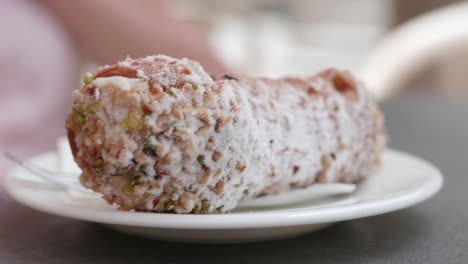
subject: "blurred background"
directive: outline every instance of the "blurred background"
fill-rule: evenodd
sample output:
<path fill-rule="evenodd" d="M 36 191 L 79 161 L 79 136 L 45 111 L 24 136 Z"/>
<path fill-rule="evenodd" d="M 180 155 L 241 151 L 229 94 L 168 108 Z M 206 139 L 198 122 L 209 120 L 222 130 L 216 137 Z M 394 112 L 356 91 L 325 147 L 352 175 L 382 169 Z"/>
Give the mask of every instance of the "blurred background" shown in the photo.
<path fill-rule="evenodd" d="M 98 65 L 113 63 L 128 56 L 137 57 L 153 54 L 164 54 L 176 57 L 187 57 L 200 61 L 209 72 L 239 72 L 256 76 L 309 75 L 328 67 L 347 68 L 365 80 L 381 101 L 396 91 L 400 93 L 433 94 L 463 98 L 467 95 L 468 72 L 468 41 L 457 36 L 466 37 L 468 12 L 467 2 L 451 0 L 416 0 L 412 1 L 394 0 L 235 0 L 180 0 L 174 1 L 152 0 L 79 0 L 3 0 L 0 9 L 0 77 L 2 84 L 0 91 L 0 149 L 31 155 L 53 148 L 56 138 L 64 134 L 64 119 L 70 108 L 71 90 L 80 86 L 82 73 L 94 71 Z M 440 8 L 450 11 L 441 14 L 436 22 L 417 20 Z M 447 44 L 436 36 L 447 34 Z M 0 162 L 0 173 L 8 166 Z M 454 22 L 456 12 L 461 19 Z M 425 30 L 426 34 L 417 35 Z M 431 37 L 431 41 L 423 39 Z"/>
<path fill-rule="evenodd" d="M 275 0 L 176 0 L 170 3 L 170 9 L 176 18 L 189 24 L 207 40 L 213 53 L 225 65 L 227 70 L 258 76 L 280 77 L 286 74 L 309 75 L 328 67 L 349 69 L 357 75 L 367 61 L 369 54 L 385 36 L 409 20 L 436 9 L 467 1 L 449 0 L 357 0 L 353 1 L 339 0 L 293 0 L 289 1 Z M 466 87 L 468 76 L 465 69 L 468 63 L 468 50 L 464 44 L 446 51 L 447 53 L 430 61 L 418 69 L 398 87 L 401 92 L 412 92 L 435 93 L 443 95 L 453 95 L 468 94 Z M 81 80 L 81 73 L 92 72 L 101 64 L 91 57 L 84 56 L 86 63 L 82 65 L 78 79 Z M 451 26 L 448 20 L 446 27 Z"/>
<path fill-rule="evenodd" d="M 251 74 L 277 77 L 286 74 L 310 74 L 327 67 L 346 68 L 358 73 L 367 61 L 369 54 L 387 34 L 409 20 L 430 11 L 464 1 L 446 0 L 417 0 L 413 1 L 395 0 L 357 0 L 353 1 L 339 0 L 294 0 L 290 1 L 272 0 L 251 0 L 229 1 L 206 0 L 202 1 L 178 0 L 176 5 L 181 18 L 196 24 L 209 38 L 216 53 L 230 68 Z M 466 72 L 468 53 L 467 44 L 451 48 L 451 51 L 421 67 L 402 83 L 401 91 L 410 91 L 435 92 L 443 94 L 464 94 L 468 92 L 465 86 L 468 80 Z M 450 27 L 450 21 L 446 21 L 446 26 Z M 464 26 L 468 28 L 468 19 Z"/>

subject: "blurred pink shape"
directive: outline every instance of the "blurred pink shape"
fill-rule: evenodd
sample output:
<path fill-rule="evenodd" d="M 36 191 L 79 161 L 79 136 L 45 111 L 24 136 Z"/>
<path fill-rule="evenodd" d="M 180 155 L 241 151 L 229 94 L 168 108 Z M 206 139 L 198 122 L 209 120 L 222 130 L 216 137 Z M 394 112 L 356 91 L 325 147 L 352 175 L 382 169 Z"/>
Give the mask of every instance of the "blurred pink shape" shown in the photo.
<path fill-rule="evenodd" d="M 64 119 L 68 111 L 71 99 L 70 92 L 76 84 L 77 76 L 77 51 L 70 37 L 62 26 L 48 11 L 45 7 L 41 6 L 40 1 L 24 0 L 5 0 L 0 7 L 0 33 L 1 37 L 0 52 L 0 152 L 9 151 L 25 156 L 35 154 L 53 148 L 57 137 L 65 134 Z M 12 167 L 11 163 L 2 157 L 0 161 L 0 177 L 4 176 L 7 169 Z"/>

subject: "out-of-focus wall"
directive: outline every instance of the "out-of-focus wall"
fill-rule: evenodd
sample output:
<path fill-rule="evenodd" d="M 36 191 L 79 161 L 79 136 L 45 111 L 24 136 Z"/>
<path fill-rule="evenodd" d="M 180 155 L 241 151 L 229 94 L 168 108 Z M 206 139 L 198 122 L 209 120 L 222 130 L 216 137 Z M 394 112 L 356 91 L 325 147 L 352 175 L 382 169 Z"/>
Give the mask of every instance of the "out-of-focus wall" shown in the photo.
<path fill-rule="evenodd" d="M 430 93 L 434 93 L 452 96 L 463 96 L 468 98 L 468 67 L 468 46 L 463 46 L 455 47 L 443 57 L 431 64 L 420 70 L 419 73 L 411 78 L 402 90 L 407 92 Z M 414 0 L 410 1 L 400 0 L 394 0 L 394 6 L 395 10 L 391 25 L 395 27 L 417 16 L 438 8 L 442 8 L 448 5 L 463 2 L 459 0 Z M 467 18 L 467 28 L 468 26 L 468 16 Z"/>
<path fill-rule="evenodd" d="M 184 19 L 192 23 L 197 23 L 209 37 L 218 55 L 234 70 L 254 75 L 278 76 L 286 74 L 311 74 L 327 67 L 345 68 L 357 72 L 371 49 L 388 32 L 409 19 L 434 9 L 460 1 L 452 0 L 355 0 L 351 1 L 345 0 L 239 0 L 235 1 L 225 0 L 178 0 L 178 11 Z M 425 66 L 405 84 L 404 91 L 441 92 L 448 94 L 468 94 L 468 90 L 465 86 L 468 81 L 468 73 L 463 69 L 468 69 L 468 47 L 455 48 L 446 56 Z"/>
<path fill-rule="evenodd" d="M 196 1 L 180 0 L 179 5 L 184 10 L 183 14 L 188 20 L 199 24 L 211 38 L 213 46 L 223 60 L 230 66 L 236 70 L 255 75 L 277 76 L 287 74 L 310 74 L 327 67 L 336 67 L 356 70 L 360 65 L 371 47 L 386 32 L 393 13 L 392 2 L 385 0 L 355 0 L 351 1 L 343 0 L 294 0 L 290 1 L 274 0 L 243 0 L 233 1 L 223 0 L 219 1 L 209 0 Z"/>

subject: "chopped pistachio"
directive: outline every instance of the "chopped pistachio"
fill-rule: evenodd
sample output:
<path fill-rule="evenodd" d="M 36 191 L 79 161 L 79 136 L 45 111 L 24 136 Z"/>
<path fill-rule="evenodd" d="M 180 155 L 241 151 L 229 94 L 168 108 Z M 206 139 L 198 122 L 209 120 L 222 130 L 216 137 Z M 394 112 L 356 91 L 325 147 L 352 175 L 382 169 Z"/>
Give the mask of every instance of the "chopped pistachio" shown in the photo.
<path fill-rule="evenodd" d="M 153 145 L 149 139 L 144 139 L 143 150 L 142 148 L 143 153 L 148 154 L 148 155 L 156 157 L 157 155 L 157 148 L 154 144 Z"/>
<path fill-rule="evenodd" d="M 139 182 L 140 176 L 138 175 L 134 174 L 130 176 L 129 179 L 130 184 L 134 185 Z"/>
<path fill-rule="evenodd" d="M 235 118 L 234 116 L 233 121 L 234 124 L 238 122 L 238 118 L 236 116 Z"/>
<path fill-rule="evenodd" d="M 122 187 L 121 191 L 125 194 L 132 197 L 134 196 L 134 186 L 131 184 L 126 184 Z"/>
<path fill-rule="evenodd" d="M 200 206 L 197 204 L 196 204 L 192 211 L 194 213 L 200 213 Z"/>
<path fill-rule="evenodd" d="M 86 110 L 86 112 L 93 114 L 95 114 L 99 109 L 99 105 L 100 107 L 99 103 L 96 102 L 96 103 L 91 104 L 87 106 L 85 110 Z"/>
<path fill-rule="evenodd" d="M 175 126 L 176 122 L 175 121 L 171 121 L 167 123 L 166 126 L 168 130 Z"/>
<path fill-rule="evenodd" d="M 200 164 L 204 164 L 205 160 L 205 156 L 203 155 L 199 155 L 197 156 L 197 160 Z"/>
<path fill-rule="evenodd" d="M 83 82 L 87 85 L 91 83 L 93 83 L 91 82 L 95 79 L 94 78 L 90 73 L 85 73 L 83 76 Z"/>
<path fill-rule="evenodd" d="M 178 132 L 183 132 L 183 128 L 182 131 L 180 131 L 176 128 L 178 127 L 174 127 L 172 131 L 172 137 L 173 137 L 175 141 L 182 141 L 183 139 L 180 134 L 182 134 Z"/>
<path fill-rule="evenodd" d="M 194 91 L 198 91 L 199 90 L 199 86 L 196 84 L 195 84 L 192 86 Z"/>
<path fill-rule="evenodd" d="M 90 128 L 85 128 L 84 131 L 85 136 L 91 136 L 93 133 L 88 129 Z"/>
<path fill-rule="evenodd" d="M 86 117 L 80 112 L 74 108 L 72 109 L 75 120 L 76 120 L 80 127 L 85 125 L 86 123 Z"/>
<path fill-rule="evenodd" d="M 140 114 L 136 111 L 132 109 L 130 109 L 125 119 L 121 121 L 120 126 L 121 128 L 125 130 L 132 129 L 139 129 L 143 126 Z"/>
<path fill-rule="evenodd" d="M 171 200 L 165 205 L 165 209 L 168 211 L 173 211 L 175 207 L 178 203 L 178 200 Z"/>
<path fill-rule="evenodd" d="M 148 166 L 148 164 L 146 163 L 141 165 L 140 164 L 139 171 L 145 175 L 147 175 L 146 170 Z"/>
<path fill-rule="evenodd" d="M 209 201 L 206 200 L 202 200 L 202 201 L 201 209 L 204 210 L 208 210 L 210 206 L 211 205 Z"/>
<path fill-rule="evenodd" d="M 166 94 L 173 95 L 173 91 L 170 89 L 169 89 L 164 92 L 168 93 Z"/>
<path fill-rule="evenodd" d="M 246 190 L 245 189 L 243 193 L 245 194 L 243 195 L 249 195 L 250 193 L 251 192 L 247 189 Z"/>
<path fill-rule="evenodd" d="M 273 178 L 276 174 L 275 166 L 271 165 L 270 164 L 271 171 L 268 173 L 267 173 L 265 177 L 268 178 Z"/>
<path fill-rule="evenodd" d="M 104 160 L 101 158 L 99 158 L 95 160 L 93 164 L 93 166 L 97 166 L 102 167 L 104 164 Z"/>
<path fill-rule="evenodd" d="M 218 181 L 215 187 L 215 189 L 217 194 L 221 194 L 223 192 L 224 188 L 224 182 L 222 181 Z"/>
<path fill-rule="evenodd" d="M 143 114 L 143 118 L 148 117 L 146 116 L 151 116 L 152 112 L 148 111 L 144 111 Z"/>
<path fill-rule="evenodd" d="M 92 168 L 98 175 L 102 173 L 103 172 L 103 168 L 105 164 L 103 159 L 100 157 L 98 158 L 92 162 L 91 167 L 92 165 Z"/>

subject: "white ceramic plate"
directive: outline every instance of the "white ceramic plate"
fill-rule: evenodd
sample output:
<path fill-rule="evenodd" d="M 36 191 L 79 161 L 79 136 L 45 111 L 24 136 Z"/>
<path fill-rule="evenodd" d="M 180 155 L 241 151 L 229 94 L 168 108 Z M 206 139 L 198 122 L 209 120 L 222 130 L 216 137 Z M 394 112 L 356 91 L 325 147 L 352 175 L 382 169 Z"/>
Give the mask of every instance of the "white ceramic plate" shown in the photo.
<path fill-rule="evenodd" d="M 443 180 L 441 174 L 436 167 L 421 159 L 398 151 L 388 150 L 383 155 L 382 166 L 377 170 L 350 195 L 329 197 L 325 199 L 315 199 L 298 204 L 279 207 L 238 209 L 228 214 L 198 215 L 183 215 L 119 211 L 99 198 L 61 189 L 39 180 L 23 169 L 17 168 L 10 173 L 5 181 L 5 189 L 17 201 L 32 208 L 54 214 L 103 224 L 124 232 L 147 237 L 164 240 L 199 242 L 235 242 L 264 240 L 281 238 L 313 231 L 336 222 L 381 214 L 412 206 L 429 198 L 441 188 Z M 58 170 L 59 166 L 56 153 L 52 152 L 38 156 L 30 161 L 45 167 Z"/>

